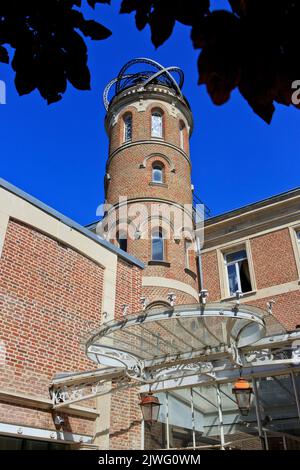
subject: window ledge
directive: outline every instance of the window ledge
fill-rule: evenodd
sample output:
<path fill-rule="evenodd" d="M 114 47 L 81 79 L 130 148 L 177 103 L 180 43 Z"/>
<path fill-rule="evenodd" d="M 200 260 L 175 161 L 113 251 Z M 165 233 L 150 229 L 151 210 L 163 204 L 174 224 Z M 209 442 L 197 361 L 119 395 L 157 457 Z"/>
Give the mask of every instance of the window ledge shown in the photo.
<path fill-rule="evenodd" d="M 246 297 L 250 297 L 253 296 L 257 294 L 257 292 L 258 291 L 254 290 L 249 292 L 243 293 L 243 297 L 240 298 L 242 299 Z M 222 297 L 221 299 L 222 303 L 224 301 L 232 301 L 236 300 L 236 296 L 234 295 L 235 296 Z"/>
<path fill-rule="evenodd" d="M 197 274 L 188 268 L 185 268 L 184 270 L 186 274 L 190 275 L 194 280 L 197 278 Z"/>
<path fill-rule="evenodd" d="M 168 185 L 166 183 L 152 182 L 152 180 L 149 184 L 149 186 L 154 186 L 158 187 L 157 186 L 161 187 L 168 188 Z"/>
<path fill-rule="evenodd" d="M 148 260 L 148 265 L 151 266 L 159 266 L 170 267 L 171 265 L 170 263 L 166 261 L 150 260 L 149 262 Z"/>

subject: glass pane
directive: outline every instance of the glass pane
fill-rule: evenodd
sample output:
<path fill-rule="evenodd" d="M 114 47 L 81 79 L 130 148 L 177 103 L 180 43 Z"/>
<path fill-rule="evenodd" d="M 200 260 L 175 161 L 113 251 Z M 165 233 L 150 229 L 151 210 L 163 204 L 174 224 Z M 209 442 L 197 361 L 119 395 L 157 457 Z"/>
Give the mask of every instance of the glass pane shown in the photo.
<path fill-rule="evenodd" d="M 152 116 L 152 133 L 151 131 L 152 136 L 157 137 L 162 137 L 162 116 L 158 113 L 154 113 Z"/>
<path fill-rule="evenodd" d="M 225 257 L 226 264 L 247 259 L 247 255 L 246 250 L 241 250 L 235 252 L 226 254 Z"/>
<path fill-rule="evenodd" d="M 300 230 L 296 232 L 297 238 L 300 243 Z"/>
<path fill-rule="evenodd" d="M 23 440 L 19 438 L 5 437 L 7 436 L 0 436 L 0 450 L 21 450 L 22 448 L 22 444 Z"/>
<path fill-rule="evenodd" d="M 289 375 L 281 375 L 283 376 L 261 378 L 257 382 L 261 417 L 264 428 L 267 432 L 268 445 L 269 449 L 279 449 L 288 447 L 300 450 L 300 423 L 291 378 Z"/>
<path fill-rule="evenodd" d="M 196 446 L 206 448 L 208 449 L 219 448 L 220 442 L 220 437 L 219 418 L 216 391 L 215 386 L 200 386 L 193 388 L 194 415 L 195 419 L 195 438 Z"/>
<path fill-rule="evenodd" d="M 162 261 L 164 256 L 163 249 L 163 247 L 164 243 L 162 238 L 153 238 L 152 241 L 152 260 Z"/>
<path fill-rule="evenodd" d="M 132 118 L 133 117 L 129 116 L 125 118 L 124 123 L 125 128 L 124 131 L 124 140 L 127 141 L 131 140 L 132 136 Z"/>
<path fill-rule="evenodd" d="M 240 261 L 238 263 L 240 279 L 241 287 L 241 291 L 244 292 L 250 292 L 252 289 L 250 277 L 250 273 L 247 258 L 246 260 Z"/>
<path fill-rule="evenodd" d="M 220 387 L 221 398 L 223 417 L 225 444 L 225 448 L 228 448 L 236 450 L 261 450 L 263 447 L 261 440 L 258 434 L 254 396 L 252 395 L 250 410 L 248 416 L 242 416 L 239 410 L 232 391 L 233 383 L 228 383 L 226 384 L 221 384 Z"/>
<path fill-rule="evenodd" d="M 184 448 L 193 446 L 192 425 L 191 398 L 190 389 L 185 389 L 172 392 L 169 392 L 168 396 L 169 418 L 169 426 L 170 448 Z"/>
<path fill-rule="evenodd" d="M 228 276 L 229 289 L 230 295 L 235 295 L 236 291 L 240 290 L 239 289 L 238 278 L 237 279 L 236 269 L 236 265 L 234 264 L 227 266 Z"/>
<path fill-rule="evenodd" d="M 162 181 L 162 169 L 160 168 L 154 168 L 153 170 L 153 174 L 152 178 L 153 182 L 157 182 L 161 183 Z"/>

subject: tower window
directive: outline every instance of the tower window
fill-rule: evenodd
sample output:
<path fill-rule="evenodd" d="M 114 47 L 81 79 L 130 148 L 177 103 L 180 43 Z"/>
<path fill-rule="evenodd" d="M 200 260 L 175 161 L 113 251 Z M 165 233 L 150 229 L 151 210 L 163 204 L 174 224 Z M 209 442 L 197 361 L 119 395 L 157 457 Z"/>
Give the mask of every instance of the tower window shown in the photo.
<path fill-rule="evenodd" d="M 193 245 L 191 240 L 185 240 L 185 265 L 187 269 L 191 269 L 192 267 L 192 262 L 193 250 L 192 252 Z"/>
<path fill-rule="evenodd" d="M 154 163 L 152 167 L 152 182 L 159 183 L 163 183 L 163 167 L 162 165 L 158 163 Z"/>
<path fill-rule="evenodd" d="M 132 140 L 132 116 L 131 114 L 127 114 L 124 118 L 124 142 L 127 142 Z"/>
<path fill-rule="evenodd" d="M 126 252 L 127 252 L 127 238 L 125 234 L 118 231 L 117 238 L 118 247 L 122 250 Z"/>
<path fill-rule="evenodd" d="M 160 229 L 153 231 L 152 238 L 152 260 L 155 261 L 163 261 L 164 259 L 164 241 L 163 234 L 161 229 Z"/>
<path fill-rule="evenodd" d="M 153 137 L 157 137 L 162 138 L 163 136 L 163 127 L 162 116 L 161 112 L 157 111 L 156 111 L 152 113 L 151 128 L 151 136 Z"/>
<path fill-rule="evenodd" d="M 227 271 L 227 279 L 228 283 L 229 293 L 232 297 L 237 291 L 246 292 L 250 292 L 252 289 L 247 253 L 245 249 L 241 249 L 241 250 L 228 253 L 224 255 L 225 263 Z"/>
<path fill-rule="evenodd" d="M 185 148 L 185 126 L 183 122 L 180 122 L 179 128 L 180 138 L 180 148 L 184 150 Z"/>

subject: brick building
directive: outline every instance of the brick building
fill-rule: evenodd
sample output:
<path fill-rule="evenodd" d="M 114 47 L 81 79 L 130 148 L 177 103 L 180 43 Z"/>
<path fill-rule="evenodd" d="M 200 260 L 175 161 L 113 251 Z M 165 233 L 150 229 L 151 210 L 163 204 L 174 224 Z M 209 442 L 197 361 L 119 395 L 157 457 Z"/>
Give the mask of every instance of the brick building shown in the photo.
<path fill-rule="evenodd" d="M 0 181 L 0 449 L 73 448 L 112 449 L 167 448 L 216 448 L 221 449 L 300 448 L 300 285 L 300 190 L 296 189 L 207 220 L 199 222 L 193 202 L 189 140 L 193 127 L 192 111 L 181 91 L 183 73 L 175 66 L 167 69 L 148 59 L 139 59 L 125 65 L 104 92 L 109 150 L 105 179 L 104 220 L 84 228 L 4 181 Z M 253 384 L 253 394 L 245 419 L 232 393 L 232 387 L 241 374 Z M 154 392 L 160 403 L 158 421 L 150 425 L 142 416 L 139 398 Z M 130 66 L 147 65 L 147 71 L 130 72 Z M 115 94 L 109 103 L 108 96 L 113 85 Z"/>

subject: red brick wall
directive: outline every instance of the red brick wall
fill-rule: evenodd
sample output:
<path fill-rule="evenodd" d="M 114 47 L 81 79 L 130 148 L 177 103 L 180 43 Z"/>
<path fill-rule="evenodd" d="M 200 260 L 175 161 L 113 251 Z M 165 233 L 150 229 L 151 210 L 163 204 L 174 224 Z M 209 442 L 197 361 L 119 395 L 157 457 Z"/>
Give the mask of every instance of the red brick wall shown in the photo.
<path fill-rule="evenodd" d="M 253 260 L 255 267 L 257 287 L 259 289 L 290 282 L 298 279 L 298 275 L 289 229 L 287 228 L 256 237 L 251 240 L 251 249 Z"/>
<path fill-rule="evenodd" d="M 83 348 L 79 342 L 94 328 L 100 324 L 101 318 L 103 279 L 103 268 L 80 254 L 41 233 L 18 222 L 10 221 L 0 262 L 0 339 L 4 342 L 6 349 L 6 366 L 0 368 L 1 380 L 1 388 L 10 391 L 49 398 L 49 385 L 54 375 L 61 372 L 90 370 L 94 368 L 94 363 L 87 359 Z M 46 422 L 52 422 L 49 413 L 18 409 L 8 415 L 6 406 L 0 405 L 0 420 L 6 421 L 10 415 L 10 422 L 18 422 L 20 411 L 24 419 L 24 426 L 28 420 L 32 426 L 43 427 Z M 71 416 L 69 421 L 74 433 L 80 432 L 82 426 L 78 426 Z M 93 434 L 93 427 L 86 425 L 86 430 Z"/>
<path fill-rule="evenodd" d="M 110 146 L 110 153 L 107 165 L 107 171 L 110 176 L 107 191 L 107 203 L 114 205 L 118 205 L 120 196 L 125 196 L 129 199 L 128 211 L 132 211 L 126 221 L 117 213 L 116 219 L 120 219 L 122 228 L 123 223 L 139 220 L 143 234 L 142 239 L 128 238 L 127 251 L 145 263 L 146 268 L 142 276 L 162 277 L 184 283 L 198 291 L 197 270 L 195 255 L 190 257 L 191 263 L 187 272 L 186 268 L 185 242 L 183 236 L 179 243 L 174 241 L 174 232 L 173 228 L 174 212 L 179 210 L 174 205 L 190 205 L 186 209 L 192 212 L 191 169 L 188 153 L 184 154 L 180 147 L 180 126 L 182 119 L 182 115 L 175 116 L 170 113 L 168 107 L 164 102 L 163 92 L 160 97 L 156 92 L 156 101 L 147 106 L 146 99 L 146 110 L 139 112 L 136 107 L 126 101 L 116 123 L 111 122 L 109 130 Z M 151 229 L 161 225 L 167 233 L 165 243 L 165 253 L 164 260 L 171 265 L 147 264 L 152 260 L 151 245 Z M 151 120 L 152 110 L 161 109 L 163 116 L 163 138 L 151 138 Z M 153 216 L 153 204 L 159 205 L 161 200 L 166 201 L 165 205 L 170 203 L 170 223 L 166 223 L 164 217 L 162 222 Z M 164 173 L 163 184 L 152 184 L 152 164 L 157 161 L 164 165 Z M 174 289 L 161 289 L 160 299 L 157 298 L 159 288 L 143 290 L 143 294 L 148 297 L 149 303 L 158 300 L 167 301 L 166 292 Z M 130 112 L 132 116 L 132 141 L 124 143 L 124 121 L 123 116 Z M 143 204 L 147 209 L 147 214 L 139 214 L 133 209 L 137 204 L 129 200 L 140 198 L 139 205 Z M 119 96 L 115 108 L 113 102 L 108 115 L 112 116 L 112 112 L 118 113 L 122 102 L 122 95 Z M 184 303 L 195 303 L 198 299 L 182 294 L 177 297 Z M 185 128 L 185 150 L 189 152 L 187 131 Z M 132 94 L 132 101 L 138 101 L 138 94 Z M 181 210 L 181 216 L 182 226 L 186 221 Z M 174 227 L 178 230 L 176 218 Z M 143 227 L 148 223 L 148 231 Z M 189 238 L 189 234 L 185 232 L 185 237 Z M 144 199 L 151 198 L 151 202 Z"/>
<path fill-rule="evenodd" d="M 209 302 L 219 301 L 221 297 L 220 285 L 220 281 L 218 268 L 217 251 L 213 250 L 202 255 L 202 266 L 203 280 L 203 284 L 202 288 L 207 289 L 209 293 Z"/>
<path fill-rule="evenodd" d="M 6 347 L 6 363 L 0 367 L 1 389 L 7 392 L 17 393 L 49 399 L 49 385 L 54 375 L 61 372 L 84 371 L 93 369 L 97 366 L 86 358 L 83 343 L 92 330 L 100 326 L 102 307 L 103 278 L 104 272 L 103 268 L 83 255 L 26 225 L 10 220 L 0 261 L 0 339 Z M 117 272 L 116 317 L 120 317 L 123 303 L 129 304 L 131 314 L 140 308 L 139 300 L 141 293 L 141 269 L 128 264 L 119 258 Z M 8 403 L 3 400 L 0 404 L 0 421 L 13 424 L 50 429 L 55 429 L 52 412 Z M 94 420 L 73 415 L 65 416 L 64 430 L 80 434 L 94 435 Z M 82 406 L 94 406 L 94 401 L 81 401 Z"/>
<path fill-rule="evenodd" d="M 250 239 L 250 244 L 257 287 L 257 294 L 262 289 L 280 285 L 298 280 L 298 275 L 296 263 L 289 231 L 287 228 L 254 237 Z M 300 324 L 300 289 L 289 292 L 280 293 L 257 300 L 253 299 L 251 295 L 245 299 L 245 303 L 267 309 L 266 303 L 273 299 L 277 302 L 273 306 L 273 313 L 287 329 L 293 329 Z M 213 250 L 202 254 L 202 263 L 204 284 L 203 287 L 209 290 L 209 301 L 219 301 L 221 298 L 220 283 L 217 259 L 217 251 Z"/>

